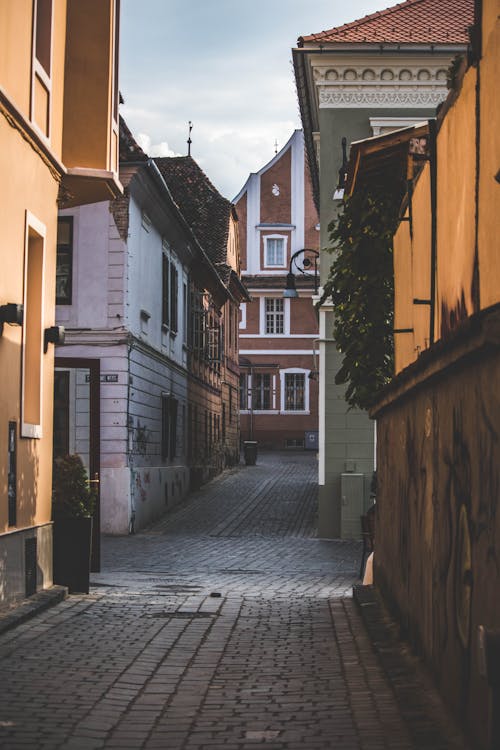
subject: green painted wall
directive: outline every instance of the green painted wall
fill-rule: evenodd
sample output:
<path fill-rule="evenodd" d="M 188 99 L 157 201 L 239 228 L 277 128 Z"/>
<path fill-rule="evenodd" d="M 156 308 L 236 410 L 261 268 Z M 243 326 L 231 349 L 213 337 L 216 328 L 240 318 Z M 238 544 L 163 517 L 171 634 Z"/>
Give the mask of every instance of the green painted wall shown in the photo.
<path fill-rule="evenodd" d="M 345 399 L 345 387 L 335 385 L 334 378 L 341 365 L 342 357 L 333 343 L 326 343 L 325 372 L 325 484 L 319 486 L 319 535 L 327 537 L 339 537 L 341 532 L 342 501 L 341 492 L 341 473 L 346 472 L 355 472 L 364 474 L 365 507 L 368 507 L 374 460 L 374 424 L 365 412 L 348 408 Z M 434 116 L 434 109 L 339 109 L 329 108 L 320 110 L 320 203 L 321 247 L 327 247 L 329 243 L 328 225 L 338 212 L 342 202 L 332 200 L 342 162 L 341 138 L 346 135 L 349 154 L 350 142 L 372 136 L 369 118 L 386 117 L 414 118 L 418 122 Z M 321 282 L 327 278 L 332 259 L 329 254 L 324 254 L 321 266 Z M 326 317 L 326 338 L 333 337 L 333 313 L 327 312 Z"/>

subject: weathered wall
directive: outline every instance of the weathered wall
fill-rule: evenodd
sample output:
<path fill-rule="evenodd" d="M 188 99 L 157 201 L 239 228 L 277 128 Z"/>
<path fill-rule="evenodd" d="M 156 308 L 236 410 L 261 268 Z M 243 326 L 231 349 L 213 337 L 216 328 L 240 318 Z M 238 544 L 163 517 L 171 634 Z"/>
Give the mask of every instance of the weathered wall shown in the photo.
<path fill-rule="evenodd" d="M 483 4 L 483 57 L 480 68 L 480 108 L 479 201 L 478 255 L 480 273 L 480 307 L 484 308 L 498 301 L 498 280 L 500 276 L 500 254 L 498 250 L 498 241 L 492 243 L 492 237 L 498 237 L 498 224 L 500 212 L 500 141 L 498 133 L 498 124 L 500 120 L 500 98 L 498 94 L 498 82 L 500 78 L 500 0 L 493 0 Z"/>
<path fill-rule="evenodd" d="M 480 748 L 486 743 L 487 684 L 478 674 L 476 642 L 478 625 L 497 626 L 500 621 L 500 557 L 500 514 L 498 510 L 500 483 L 500 356 L 498 336 L 500 311 L 497 307 L 452 342 L 442 347 L 435 357 L 422 357 L 386 396 L 377 413 L 378 437 L 378 473 L 375 580 L 386 601 L 397 616 L 413 647 L 424 656 L 444 697 L 458 716 L 465 719 Z M 470 541 L 470 562 L 467 550 L 467 537 Z"/>
<path fill-rule="evenodd" d="M 474 312 L 474 289 L 475 223 L 474 185 L 476 172 L 475 91 L 477 72 L 470 67 L 464 77 L 460 94 L 451 110 L 446 115 L 439 130 L 437 140 L 437 240 L 435 340 L 445 336 L 465 318 Z"/>

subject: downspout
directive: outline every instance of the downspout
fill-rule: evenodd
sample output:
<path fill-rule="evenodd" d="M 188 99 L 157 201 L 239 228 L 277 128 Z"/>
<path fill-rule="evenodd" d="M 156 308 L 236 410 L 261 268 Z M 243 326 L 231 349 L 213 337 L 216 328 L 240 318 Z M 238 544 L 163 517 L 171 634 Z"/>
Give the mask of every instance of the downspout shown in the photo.
<path fill-rule="evenodd" d="M 126 414 L 127 436 L 127 462 L 129 469 L 130 493 L 131 507 L 129 525 L 129 534 L 132 535 L 135 533 L 135 522 L 136 514 L 135 505 L 134 478 L 132 452 L 133 426 L 130 414 L 130 394 L 131 390 L 130 373 L 130 366 L 132 346 L 131 340 L 129 340 L 127 351 L 127 405 Z"/>
<path fill-rule="evenodd" d="M 250 384 L 251 382 L 250 391 L 250 433 L 249 440 L 253 442 L 253 386 L 254 388 L 253 379 L 253 367 L 251 364 L 250 369 Z"/>
<path fill-rule="evenodd" d="M 429 337 L 430 347 L 435 342 L 435 326 L 436 286 L 437 260 L 437 127 L 435 119 L 430 119 L 429 124 L 430 158 L 430 191 L 431 213 L 431 256 L 430 261 L 431 265 L 430 270 L 430 306 Z"/>

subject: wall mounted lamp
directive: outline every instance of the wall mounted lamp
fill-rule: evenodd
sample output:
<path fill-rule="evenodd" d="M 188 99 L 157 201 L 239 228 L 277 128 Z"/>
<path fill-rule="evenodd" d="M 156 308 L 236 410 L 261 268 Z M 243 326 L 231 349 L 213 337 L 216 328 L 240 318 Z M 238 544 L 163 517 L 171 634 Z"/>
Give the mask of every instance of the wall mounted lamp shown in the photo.
<path fill-rule="evenodd" d="M 22 304 L 10 303 L 0 306 L 0 337 L 3 333 L 3 326 L 5 322 L 11 325 L 17 325 L 22 326 L 24 313 L 24 308 Z"/>
<path fill-rule="evenodd" d="M 49 327 L 44 330 L 44 353 L 46 353 L 48 349 L 48 344 L 51 343 L 55 345 L 60 345 L 64 344 L 65 338 L 65 330 L 64 326 L 56 326 L 58 325 Z"/>
<path fill-rule="evenodd" d="M 345 188 L 347 179 L 347 170 L 348 166 L 347 149 L 347 140 L 345 136 L 341 139 L 342 155 L 342 163 L 338 175 L 338 181 L 337 186 L 333 194 L 332 199 L 335 200 L 342 200 L 344 197 Z"/>
<path fill-rule="evenodd" d="M 295 275 L 292 269 L 294 264 L 299 272 L 306 276 L 311 276 L 303 269 L 309 269 L 314 265 L 314 294 L 318 294 L 318 266 L 319 252 L 312 249 L 304 248 L 293 253 L 290 259 L 289 267 L 289 271 L 286 278 L 286 285 L 282 295 L 286 298 L 297 298 L 299 295 L 296 288 Z M 313 261 L 310 257 L 303 257 L 302 267 L 298 265 L 297 260 L 298 256 L 306 253 L 314 255 Z"/>

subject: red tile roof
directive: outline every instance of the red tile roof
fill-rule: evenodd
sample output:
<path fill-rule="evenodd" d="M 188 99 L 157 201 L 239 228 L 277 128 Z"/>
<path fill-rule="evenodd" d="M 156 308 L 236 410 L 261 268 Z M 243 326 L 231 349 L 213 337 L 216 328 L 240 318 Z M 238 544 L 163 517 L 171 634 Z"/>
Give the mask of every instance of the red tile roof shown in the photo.
<path fill-rule="evenodd" d="M 467 28 L 474 23 L 474 0 L 406 0 L 406 1 L 366 16 L 360 19 L 329 30 L 307 36 L 299 37 L 298 47 L 311 43 L 406 43 L 467 44 L 468 40 Z"/>

